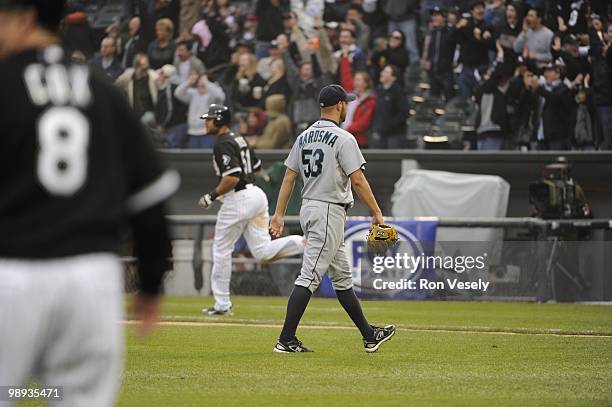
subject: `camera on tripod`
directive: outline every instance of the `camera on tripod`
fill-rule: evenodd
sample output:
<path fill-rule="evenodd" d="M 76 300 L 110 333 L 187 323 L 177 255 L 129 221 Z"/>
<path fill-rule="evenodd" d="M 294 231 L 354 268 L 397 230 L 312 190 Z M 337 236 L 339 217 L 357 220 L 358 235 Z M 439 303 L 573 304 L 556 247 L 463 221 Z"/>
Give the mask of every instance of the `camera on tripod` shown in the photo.
<path fill-rule="evenodd" d="M 571 175 L 571 167 L 564 157 L 559 157 L 556 162 L 545 166 L 542 172 L 542 179 L 529 184 L 529 199 L 535 211 L 534 216 L 544 219 L 571 219 L 592 218 L 591 208 L 586 199 L 583 190 L 579 185 L 575 183 Z"/>

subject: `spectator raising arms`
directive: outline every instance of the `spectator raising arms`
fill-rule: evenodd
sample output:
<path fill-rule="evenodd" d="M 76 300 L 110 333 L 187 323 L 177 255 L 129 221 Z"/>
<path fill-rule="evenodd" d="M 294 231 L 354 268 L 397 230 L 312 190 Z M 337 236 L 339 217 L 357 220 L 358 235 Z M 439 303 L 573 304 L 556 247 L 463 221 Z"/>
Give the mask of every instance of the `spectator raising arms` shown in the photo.
<path fill-rule="evenodd" d="M 456 28 L 453 33 L 455 42 L 461 46 L 460 56 L 459 60 L 463 65 L 459 78 L 459 85 L 460 95 L 465 98 L 471 97 L 479 83 L 476 77 L 476 72 L 487 68 L 489 64 L 489 52 L 495 48 L 495 43 L 493 35 L 493 30 L 485 23 L 484 19 L 485 3 L 481 0 L 472 1 L 470 8 L 471 16 L 469 19 L 463 18 L 457 23 Z"/>
<path fill-rule="evenodd" d="M 532 141 L 534 141 L 539 122 L 539 96 L 534 92 L 538 85 L 538 81 L 534 74 L 524 65 L 518 68 L 523 72 L 511 80 L 511 88 L 509 91 L 509 106 L 513 113 L 510 124 L 512 134 L 511 139 L 513 146 L 523 151 L 528 150 Z"/>
<path fill-rule="evenodd" d="M 175 53 L 175 45 L 172 37 L 174 30 L 174 25 L 170 19 L 166 18 L 159 19 L 155 25 L 156 39 L 149 44 L 147 53 L 149 57 L 152 69 L 160 69 L 164 64 L 173 64 Z"/>
<path fill-rule="evenodd" d="M 403 84 L 403 80 L 406 67 L 410 64 L 410 59 L 409 54 L 405 47 L 405 37 L 403 32 L 399 30 L 393 30 L 387 42 L 382 40 L 381 41 L 382 49 L 372 54 L 371 63 L 372 68 L 370 72 L 377 82 L 381 71 L 386 65 L 395 65 L 398 69 L 398 80 L 400 84 Z"/>
<path fill-rule="evenodd" d="M 158 100 L 155 112 L 155 117 L 161 133 L 164 137 L 165 146 L 172 148 L 181 148 L 185 147 L 187 140 L 187 116 L 188 106 L 183 102 L 176 98 L 175 93 L 177 86 L 175 83 L 176 78 L 176 68 L 172 65 L 164 65 L 159 72 L 159 85 Z"/>
<path fill-rule="evenodd" d="M 205 67 L 201 60 L 192 55 L 192 43 L 189 41 L 180 41 L 176 47 L 176 54 L 173 65 L 177 68 L 178 82 L 181 83 L 187 81 L 192 73 L 203 74 L 205 71 Z"/>
<path fill-rule="evenodd" d="M 568 84 L 562 81 L 559 67 L 551 64 L 544 69 L 544 77 L 537 83 L 534 82 L 534 86 L 541 99 L 541 117 L 539 126 L 536 133 L 539 150 L 565 150 L 569 148 L 570 130 L 570 122 L 575 105 L 574 98 L 570 90 L 574 86 L 582 81 L 582 76 L 577 77 L 574 83 Z"/>
<path fill-rule="evenodd" d="M 509 2 L 505 8 L 504 19 L 502 19 L 496 27 L 497 36 L 504 53 L 504 63 L 514 65 L 517 61 L 517 54 L 514 50 L 514 45 L 516 40 L 522 29 L 518 5 L 515 3 Z"/>
<path fill-rule="evenodd" d="M 190 76 L 189 80 L 183 83 L 176 88 L 175 95 L 181 102 L 188 104 L 188 135 L 187 148 L 211 148 L 214 144 L 214 137 L 211 135 L 206 135 L 206 130 L 200 117 L 206 112 L 211 104 L 224 104 L 225 98 L 225 94 L 220 86 L 208 80 L 208 78 L 206 74 L 200 76 L 194 73 Z"/>
<path fill-rule="evenodd" d="M 445 22 L 443 12 L 438 8 L 434 8 L 431 12 L 430 34 L 429 35 L 428 48 L 426 53 L 427 57 L 425 64 L 425 69 L 428 70 L 431 89 L 430 94 L 434 97 L 439 97 L 442 93 L 448 102 L 454 95 L 453 59 L 455 50 L 455 44 L 452 38 L 453 27 L 449 27 Z"/>
<path fill-rule="evenodd" d="M 279 94 L 284 96 L 285 100 L 289 100 L 290 95 L 291 91 L 289 86 L 287 80 L 285 73 L 285 68 L 284 63 L 282 59 L 277 59 L 272 62 L 270 66 L 270 70 L 271 74 L 263 89 L 263 100 L 267 99 L 271 95 Z"/>
<path fill-rule="evenodd" d="M 198 114 L 208 110 L 209 98 L 219 99 L 218 82 L 239 123 L 252 137 L 262 133 L 265 120 L 281 116 L 277 97 L 274 114 L 265 116 L 269 97 L 283 95 L 284 115 L 289 116 L 294 134 L 301 132 L 319 118 L 318 93 L 323 86 L 335 82 L 359 96 L 349 107 L 343 127 L 353 133 L 360 147 L 403 148 L 406 144 L 406 119 L 409 111 L 414 112 L 415 131 L 418 125 L 466 136 L 464 148 L 563 148 L 612 148 L 612 31 L 608 26 L 612 11 L 607 1 L 583 0 L 126 0 L 123 19 L 95 32 L 107 34 L 101 43 L 93 41 L 84 7 L 73 6 L 64 17 L 63 28 L 70 59 L 90 64 L 110 77 L 126 92 L 132 105 L 153 136 L 164 133 L 166 146 L 179 147 L 189 141 L 196 147 L 209 146 Z M 180 10 L 180 35 L 174 38 Z M 459 143 L 448 143 L 438 147 L 459 148 Z M 120 72 L 137 60 L 138 68 Z M 424 33 L 423 44 L 417 44 L 417 33 Z M 193 73 L 207 77 L 194 83 Z M 93 59 L 91 45 L 100 51 Z M 550 65 L 541 82 L 537 77 Z M 134 56 L 143 51 L 148 59 Z M 171 64 L 177 70 L 170 76 Z M 437 115 L 427 114 L 433 108 Z"/>
<path fill-rule="evenodd" d="M 299 28 L 292 12 L 288 14 L 288 24 L 291 30 L 291 41 L 295 43 L 300 55 L 298 59 L 304 62 L 314 62 L 310 57 L 314 56 L 317 64 L 324 76 L 333 76 L 337 74 L 338 68 L 338 64 L 336 56 L 333 52 L 333 46 L 329 34 L 335 30 L 328 30 L 327 25 L 323 25 L 319 17 L 313 19 L 320 25 L 315 26 L 318 28 L 317 35 L 312 38 L 307 38 L 300 28 Z"/>
<path fill-rule="evenodd" d="M 322 86 L 323 81 L 321 75 L 320 69 L 316 70 L 316 75 L 312 63 L 302 63 L 298 68 L 292 58 L 286 46 L 281 48 L 283 61 L 285 65 L 288 82 L 291 89 L 291 96 L 290 115 L 294 125 L 296 134 L 300 133 L 308 127 L 318 119 L 320 114 L 320 107 L 317 101 L 319 92 Z M 316 58 L 313 54 L 312 59 L 316 62 Z"/>
<path fill-rule="evenodd" d="M 238 58 L 238 69 L 231 85 L 231 102 L 235 110 L 245 110 L 250 107 L 258 106 L 263 96 L 263 89 L 265 82 L 256 71 L 256 58 L 254 54 L 250 53 L 243 53 Z"/>
<path fill-rule="evenodd" d="M 580 74 L 584 76 L 590 73 L 591 68 L 586 55 L 582 55 L 579 49 L 578 39 L 572 34 L 564 36 L 563 40 L 556 36 L 553 41 L 552 51 L 554 60 L 558 63 L 562 63 L 565 67 L 565 77 L 572 81 Z"/>
<path fill-rule="evenodd" d="M 501 150 L 505 148 L 505 140 L 510 131 L 510 119 L 508 113 L 507 93 L 510 85 L 509 81 L 512 76 L 512 66 L 503 65 L 503 54 L 498 61 L 498 65 L 491 69 L 475 92 L 475 96 L 478 104 L 479 110 L 476 125 L 476 132 L 479 138 L 478 145 L 478 150 Z"/>
<path fill-rule="evenodd" d="M 371 35 L 371 29 L 363 20 L 364 13 L 362 7 L 356 4 L 351 4 L 347 11 L 345 22 L 343 23 L 343 27 L 351 30 L 355 32 L 357 40 L 356 44 L 365 54 L 369 50 Z"/>
<path fill-rule="evenodd" d="M 193 26 L 192 31 L 194 38 L 198 43 L 198 48 L 197 57 L 201 59 L 208 70 L 212 70 L 216 67 L 221 66 L 229 62 L 231 52 L 230 47 L 230 38 L 226 31 L 225 25 L 218 15 L 208 15 L 204 17 L 206 18 L 199 21 Z"/>
<path fill-rule="evenodd" d="M 524 59 L 529 59 L 535 62 L 537 66 L 541 68 L 552 61 L 551 47 L 554 35 L 553 32 L 542 24 L 542 10 L 535 8 L 530 8 L 523 22 L 523 28 L 521 33 L 516 40 L 514 44 L 514 51 L 522 55 Z"/>
<path fill-rule="evenodd" d="M 385 149 L 404 148 L 406 143 L 406 120 L 408 112 L 408 104 L 406 96 L 402 87 L 397 83 L 398 79 L 398 71 L 396 67 L 388 65 L 381 71 L 380 78 L 380 84 L 377 88 L 377 99 L 372 136 L 372 142 L 369 144 L 371 148 L 381 148 Z"/>
<path fill-rule="evenodd" d="M 368 148 L 368 139 L 373 121 L 376 104 L 376 96 L 373 90 L 373 84 L 368 74 L 364 71 L 360 71 L 355 74 L 354 81 L 354 89 L 357 99 L 349 103 L 347 110 L 347 115 L 342 127 L 352 134 L 353 134 L 358 144 L 362 148 Z"/>

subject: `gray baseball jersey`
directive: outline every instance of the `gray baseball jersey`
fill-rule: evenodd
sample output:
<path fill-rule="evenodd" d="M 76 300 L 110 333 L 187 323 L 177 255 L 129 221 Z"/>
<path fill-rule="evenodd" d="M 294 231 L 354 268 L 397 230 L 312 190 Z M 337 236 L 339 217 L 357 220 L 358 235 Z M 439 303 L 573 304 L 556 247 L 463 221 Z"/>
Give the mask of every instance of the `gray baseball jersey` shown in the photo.
<path fill-rule="evenodd" d="M 353 198 L 349 176 L 354 172 L 364 167 L 366 162 L 355 139 L 350 133 L 339 127 L 331 120 L 320 119 L 298 136 L 285 162 L 287 167 L 300 174 L 303 181 L 302 198 L 341 204 L 353 204 Z"/>

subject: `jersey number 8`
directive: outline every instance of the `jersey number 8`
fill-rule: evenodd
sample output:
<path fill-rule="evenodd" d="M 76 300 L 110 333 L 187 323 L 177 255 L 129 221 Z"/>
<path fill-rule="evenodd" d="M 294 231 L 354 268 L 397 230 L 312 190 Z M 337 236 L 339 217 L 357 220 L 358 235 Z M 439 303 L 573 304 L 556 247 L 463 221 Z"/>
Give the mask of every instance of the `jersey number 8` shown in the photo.
<path fill-rule="evenodd" d="M 38 122 L 38 136 L 39 148 L 37 164 L 37 177 L 46 190 L 54 195 L 67 196 L 74 194 L 81 188 L 85 181 L 87 173 L 87 150 L 89 142 L 89 123 L 85 116 L 77 109 L 70 107 L 51 107 L 42 114 Z"/>
<path fill-rule="evenodd" d="M 314 177 L 318 177 L 322 172 L 323 166 L 324 153 L 322 149 L 311 150 L 309 149 L 302 149 L 302 163 L 304 166 L 304 174 L 306 178 Z"/>

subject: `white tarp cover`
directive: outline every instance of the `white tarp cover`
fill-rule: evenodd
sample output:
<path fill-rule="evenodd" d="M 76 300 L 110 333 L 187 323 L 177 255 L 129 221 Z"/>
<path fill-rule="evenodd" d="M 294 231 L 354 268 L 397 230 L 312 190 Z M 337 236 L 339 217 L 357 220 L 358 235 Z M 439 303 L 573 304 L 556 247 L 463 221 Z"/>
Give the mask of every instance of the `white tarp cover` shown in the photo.
<path fill-rule="evenodd" d="M 457 173 L 416 169 L 407 169 L 396 183 L 392 199 L 392 213 L 394 217 L 406 217 L 410 218 L 426 216 L 447 217 L 506 217 L 510 189 L 509 184 L 499 176 Z"/>
<path fill-rule="evenodd" d="M 452 217 L 456 218 L 467 217 L 506 217 L 510 187 L 508 183 L 499 176 L 457 173 L 416 169 L 411 168 L 412 163 L 407 162 L 403 167 L 403 175 L 396 183 L 392 198 L 392 216 L 404 218 L 427 217 Z M 458 228 L 438 227 L 436 234 L 436 241 L 444 246 L 436 245 L 437 255 L 458 255 L 487 256 L 487 266 L 498 264 L 501 259 L 502 244 L 490 243 L 503 240 L 504 230 L 492 228 Z M 479 273 L 468 272 L 466 277 L 471 280 L 480 277 Z M 487 281 L 495 281 L 490 274 Z"/>

